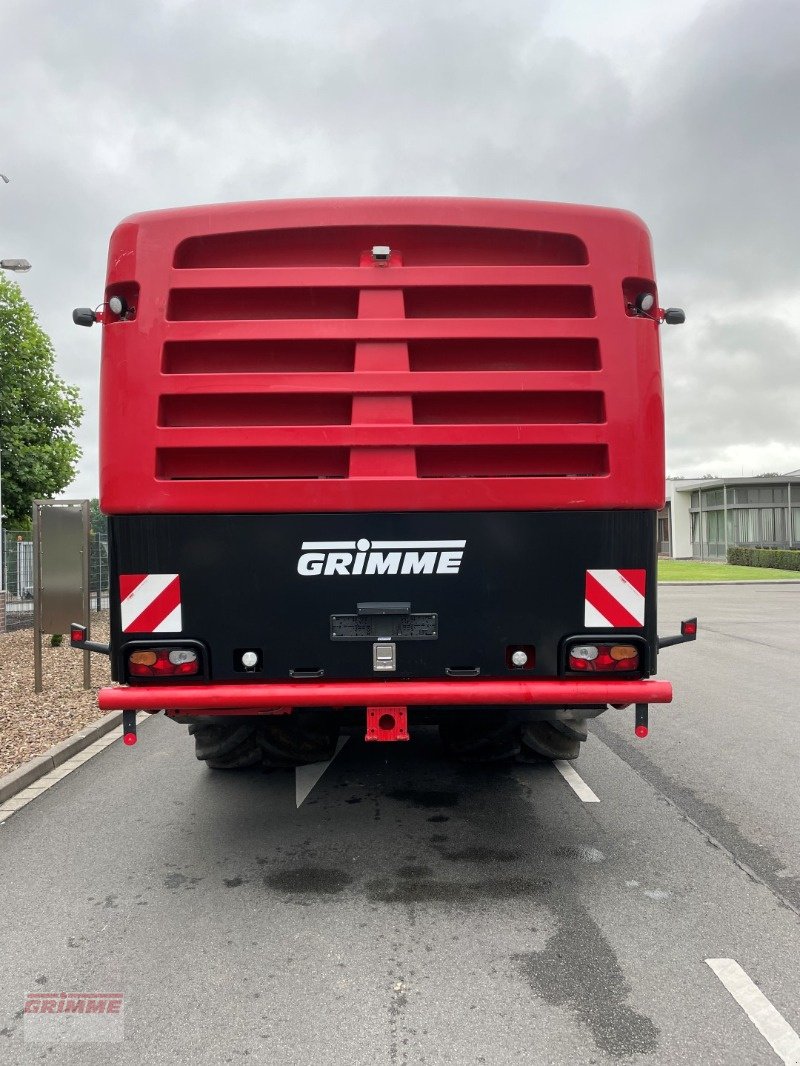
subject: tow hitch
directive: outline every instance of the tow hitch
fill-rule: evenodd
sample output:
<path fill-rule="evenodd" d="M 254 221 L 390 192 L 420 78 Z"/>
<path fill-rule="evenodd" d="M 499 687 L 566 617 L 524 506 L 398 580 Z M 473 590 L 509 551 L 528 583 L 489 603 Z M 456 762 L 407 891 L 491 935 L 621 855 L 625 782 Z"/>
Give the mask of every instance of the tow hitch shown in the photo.
<path fill-rule="evenodd" d="M 365 737 L 365 741 L 409 741 L 409 735 L 407 725 L 407 706 L 388 706 L 384 707 L 366 707 L 366 721 L 367 725 Z"/>

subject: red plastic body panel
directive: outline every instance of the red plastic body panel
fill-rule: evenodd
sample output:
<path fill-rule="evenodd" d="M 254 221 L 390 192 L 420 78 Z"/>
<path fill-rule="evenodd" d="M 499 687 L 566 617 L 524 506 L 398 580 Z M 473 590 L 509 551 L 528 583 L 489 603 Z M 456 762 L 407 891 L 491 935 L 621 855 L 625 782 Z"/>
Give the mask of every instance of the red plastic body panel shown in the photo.
<path fill-rule="evenodd" d="M 279 706 L 370 706 L 539 704 L 570 706 L 605 704 L 622 705 L 633 703 L 669 703 L 672 699 L 672 685 L 662 680 L 542 680 L 456 681 L 386 681 L 184 685 L 168 688 L 164 686 L 109 687 L 98 690 L 98 706 L 104 710 L 176 710 L 195 713 L 215 714 L 220 709 L 239 709 L 241 713 Z"/>
<path fill-rule="evenodd" d="M 656 292 L 648 231 L 638 217 L 619 211 L 519 201 L 452 199 L 351 199 L 234 204 L 142 214 L 122 222 L 111 239 L 106 296 L 121 295 L 134 310 L 125 320 L 104 315 L 101 384 L 101 506 L 109 514 L 636 508 L 658 508 L 664 499 L 663 406 L 657 324 L 625 310 L 638 291 Z M 372 261 L 374 244 L 393 248 L 388 265 Z"/>

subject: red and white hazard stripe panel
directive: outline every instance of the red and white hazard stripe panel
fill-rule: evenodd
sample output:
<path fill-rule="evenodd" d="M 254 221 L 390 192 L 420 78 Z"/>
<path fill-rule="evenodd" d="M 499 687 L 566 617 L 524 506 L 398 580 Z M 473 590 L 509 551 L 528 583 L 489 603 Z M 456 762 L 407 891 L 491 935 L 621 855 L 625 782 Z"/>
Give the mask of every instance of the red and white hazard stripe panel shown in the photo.
<path fill-rule="evenodd" d="M 177 633 L 182 631 L 182 621 L 180 579 L 178 574 L 140 574 L 136 575 L 120 575 L 121 623 L 123 632 L 161 633 Z"/>
<path fill-rule="evenodd" d="M 590 628 L 628 628 L 645 626 L 645 603 L 646 571 L 642 569 L 608 570 L 587 570 L 585 590 L 585 627 Z"/>

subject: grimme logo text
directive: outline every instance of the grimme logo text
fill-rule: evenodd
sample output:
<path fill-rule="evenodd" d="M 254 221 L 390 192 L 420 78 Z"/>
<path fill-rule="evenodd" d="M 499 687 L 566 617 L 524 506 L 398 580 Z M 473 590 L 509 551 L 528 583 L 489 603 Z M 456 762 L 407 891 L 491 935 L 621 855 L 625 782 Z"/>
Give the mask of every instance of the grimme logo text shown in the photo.
<path fill-rule="evenodd" d="M 418 540 L 413 541 L 391 540 L 368 540 L 363 538 L 356 541 L 302 542 L 302 551 L 297 564 L 297 572 L 302 576 L 352 576 L 371 575 L 458 574 L 466 545 L 466 540 Z"/>

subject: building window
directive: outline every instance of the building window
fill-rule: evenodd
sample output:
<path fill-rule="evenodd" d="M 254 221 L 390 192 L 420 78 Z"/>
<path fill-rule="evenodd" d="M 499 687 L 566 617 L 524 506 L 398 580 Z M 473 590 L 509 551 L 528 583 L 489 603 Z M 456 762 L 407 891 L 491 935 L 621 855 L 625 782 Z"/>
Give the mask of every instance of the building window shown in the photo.
<path fill-rule="evenodd" d="M 708 556 L 712 558 L 724 556 L 725 552 L 724 512 L 720 510 L 709 511 L 706 515 L 707 525 L 707 540 Z"/>
<path fill-rule="evenodd" d="M 733 539 L 735 543 L 743 545 L 755 545 L 760 538 L 759 512 L 757 508 L 742 508 L 734 511 L 734 534 Z"/>
<path fill-rule="evenodd" d="M 777 545 L 783 546 L 788 543 L 787 532 L 787 510 L 781 506 L 774 509 L 775 531 L 775 541 Z"/>
<path fill-rule="evenodd" d="M 775 516 L 773 508 L 761 508 L 761 539 L 765 542 L 774 543 L 775 539 Z"/>

